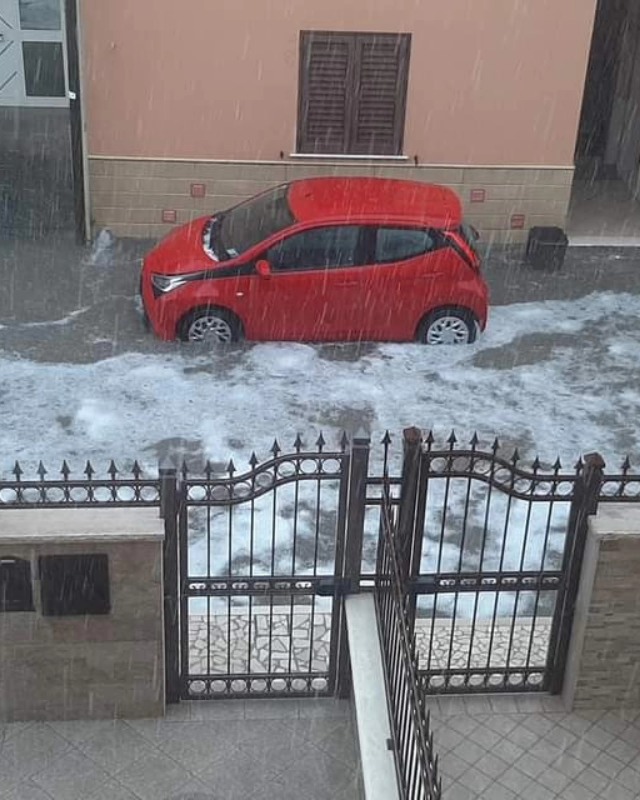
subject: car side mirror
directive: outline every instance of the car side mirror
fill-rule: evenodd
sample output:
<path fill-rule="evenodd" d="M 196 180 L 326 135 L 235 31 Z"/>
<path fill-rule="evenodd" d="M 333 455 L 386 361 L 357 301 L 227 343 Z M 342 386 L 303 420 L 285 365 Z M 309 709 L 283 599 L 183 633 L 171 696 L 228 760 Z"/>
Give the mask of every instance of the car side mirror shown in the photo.
<path fill-rule="evenodd" d="M 256 262 L 255 268 L 258 275 L 264 278 L 270 277 L 272 272 L 270 263 L 266 259 L 261 259 Z"/>

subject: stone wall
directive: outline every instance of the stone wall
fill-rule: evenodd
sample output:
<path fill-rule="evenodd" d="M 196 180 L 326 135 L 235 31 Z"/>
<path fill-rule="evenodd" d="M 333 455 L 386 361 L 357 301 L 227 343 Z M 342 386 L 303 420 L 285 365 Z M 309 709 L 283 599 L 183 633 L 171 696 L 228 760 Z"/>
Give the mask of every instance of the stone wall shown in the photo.
<path fill-rule="evenodd" d="M 583 566 L 564 690 L 565 701 L 570 708 L 640 709 L 640 505 L 634 504 L 601 507 L 601 511 L 591 520 Z"/>
<path fill-rule="evenodd" d="M 169 232 L 176 224 L 229 207 L 259 192 L 287 181 L 314 176 L 348 175 L 405 179 L 443 184 L 455 190 L 462 199 L 467 220 L 478 228 L 485 242 L 520 244 L 525 241 L 530 228 L 537 225 L 565 225 L 573 177 L 573 168 L 485 167 L 462 167 L 415 165 L 411 162 L 394 163 L 376 161 L 340 162 L 322 161 L 240 162 L 101 158 L 93 157 L 89 161 L 89 182 L 92 226 L 94 231 L 107 226 L 118 236 L 157 238 Z M 163 213 L 175 214 L 175 223 L 163 222 Z"/>
<path fill-rule="evenodd" d="M 0 612 L 0 721 L 25 720 L 134 717 L 155 717 L 164 714 L 164 661 L 162 551 L 162 521 L 157 518 L 157 509 L 107 509 L 88 510 L 5 511 L 0 514 L 0 558 L 14 557 L 28 560 L 31 564 L 35 610 L 31 612 Z M 92 554 L 107 554 L 109 562 L 111 612 L 105 615 L 43 616 L 41 612 L 40 583 L 37 571 L 38 557 L 45 555 Z M 112 529 L 129 530 L 130 538 L 104 532 L 93 541 L 87 536 L 76 542 L 70 534 L 64 535 L 65 521 L 77 531 L 85 524 L 87 531 L 96 517 L 102 518 Z M 58 542 L 41 535 L 26 537 L 31 540 L 19 544 L 17 534 L 23 521 L 43 532 L 47 516 L 60 531 Z M 156 529 L 156 535 L 140 538 L 140 528 Z"/>

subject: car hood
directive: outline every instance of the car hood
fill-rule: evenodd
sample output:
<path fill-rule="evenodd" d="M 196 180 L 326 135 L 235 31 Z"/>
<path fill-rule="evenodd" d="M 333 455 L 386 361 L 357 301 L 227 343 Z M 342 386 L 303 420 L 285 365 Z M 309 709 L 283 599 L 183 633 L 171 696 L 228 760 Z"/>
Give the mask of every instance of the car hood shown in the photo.
<path fill-rule="evenodd" d="M 203 231 L 211 218 L 207 216 L 198 218 L 173 230 L 166 236 L 144 258 L 145 269 L 162 274 L 182 274 L 213 266 L 217 263 L 207 256 L 203 247 Z"/>

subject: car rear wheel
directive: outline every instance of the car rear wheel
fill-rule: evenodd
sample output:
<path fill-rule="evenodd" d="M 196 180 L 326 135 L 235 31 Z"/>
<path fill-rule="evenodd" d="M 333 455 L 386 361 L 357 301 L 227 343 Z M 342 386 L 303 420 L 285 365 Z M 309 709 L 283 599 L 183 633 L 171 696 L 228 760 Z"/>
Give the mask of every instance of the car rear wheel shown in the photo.
<path fill-rule="evenodd" d="M 452 344 L 469 344 L 475 341 L 478 329 L 478 324 L 474 315 L 465 309 L 453 308 L 443 308 L 435 311 L 426 316 L 419 327 L 418 334 L 418 340 L 423 343 L 431 345 Z"/>
<path fill-rule="evenodd" d="M 202 308 L 189 313 L 180 323 L 178 332 L 181 340 L 195 343 L 226 344 L 240 340 L 242 336 L 242 328 L 238 319 L 231 313 L 223 309 L 211 308 Z"/>

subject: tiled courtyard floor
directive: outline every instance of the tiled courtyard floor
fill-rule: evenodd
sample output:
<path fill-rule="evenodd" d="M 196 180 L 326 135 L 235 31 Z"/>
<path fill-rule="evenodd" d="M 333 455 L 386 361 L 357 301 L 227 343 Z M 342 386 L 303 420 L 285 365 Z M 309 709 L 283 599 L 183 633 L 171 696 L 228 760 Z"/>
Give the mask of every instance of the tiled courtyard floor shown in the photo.
<path fill-rule="evenodd" d="M 0 725 L 0 800 L 252 800 L 259 797 L 274 800 L 358 800 L 362 797 L 354 734 L 352 729 L 349 703 L 330 700 L 277 700 L 257 701 L 224 701 L 189 703 L 171 707 L 165 720 L 28 723 Z"/>
<path fill-rule="evenodd" d="M 640 796 L 640 712 L 583 712 L 567 714 L 556 697 L 512 696 L 431 699 L 430 703 L 436 749 L 440 756 L 440 768 L 443 781 L 443 800 L 595 800 L 638 800 Z"/>

